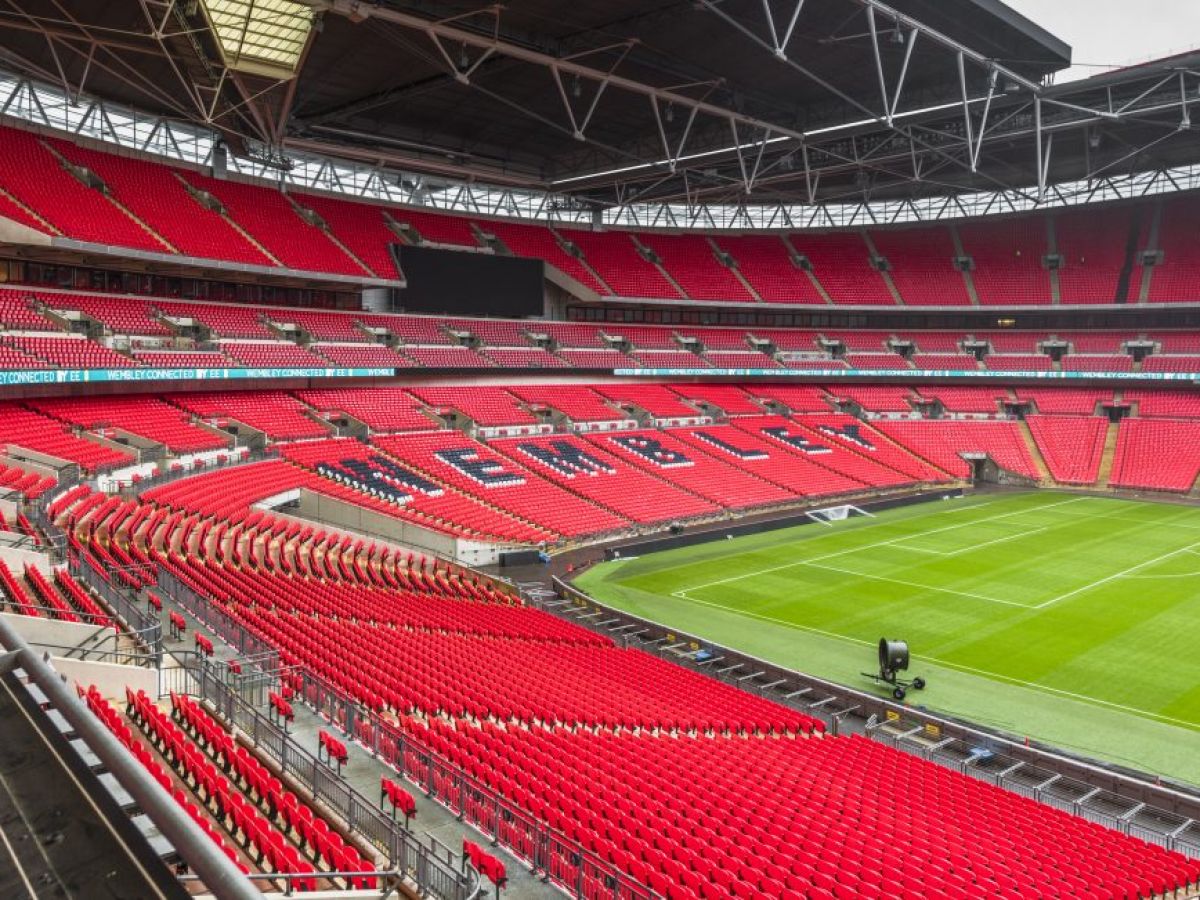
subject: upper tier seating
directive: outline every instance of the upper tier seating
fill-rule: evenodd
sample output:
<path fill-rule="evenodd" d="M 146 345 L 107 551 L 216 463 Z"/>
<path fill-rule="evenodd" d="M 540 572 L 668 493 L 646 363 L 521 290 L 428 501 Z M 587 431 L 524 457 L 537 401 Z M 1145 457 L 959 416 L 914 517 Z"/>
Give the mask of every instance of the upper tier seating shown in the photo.
<path fill-rule="evenodd" d="M 175 454 L 228 447 L 230 440 L 190 423 L 188 416 L 177 408 L 163 401 L 149 397 L 130 396 L 125 397 L 69 398 L 52 398 L 30 401 L 30 405 L 35 411 L 90 430 L 113 428 L 120 429 L 163 444 Z"/>
<path fill-rule="evenodd" d="M 494 234 L 515 256 L 544 260 L 589 289 L 601 295 L 611 293 L 596 278 L 583 262 L 565 250 L 551 231 L 543 226 L 493 220 L 477 222 L 482 232 Z"/>
<path fill-rule="evenodd" d="M 964 252 L 974 260 L 971 276 L 981 305 L 1014 305 L 1049 304 L 1052 298 L 1049 274 L 1042 266 L 1043 257 L 1048 251 L 1045 219 L 1038 217 L 962 223 L 958 228 Z"/>
<path fill-rule="evenodd" d="M 1156 248 L 1147 246 L 1142 249 L 1158 249 L 1163 251 L 1163 262 L 1152 269 L 1149 298 L 1153 302 L 1187 301 L 1194 302 L 1200 299 L 1200 253 L 1197 249 L 1195 236 L 1200 230 L 1200 209 L 1192 196 L 1168 199 L 1163 202 Z M 1135 272 L 1135 276 L 1142 271 L 1139 267 Z M 1144 229 L 1144 233 L 1149 234 L 1149 229 Z"/>
<path fill-rule="evenodd" d="M 1110 480 L 1112 486 L 1134 489 L 1189 491 L 1194 485 L 1200 472 L 1200 460 L 1194 450 L 1200 440 L 1200 423 L 1189 421 L 1134 419 L 1127 418 L 1121 422 Z"/>
<path fill-rule="evenodd" d="M 294 395 L 304 403 L 323 413 L 343 412 L 365 423 L 373 432 L 432 430 L 438 427 L 437 423 L 420 411 L 420 404 L 404 389 L 390 387 L 375 388 L 323 389 L 297 391 Z"/>
<path fill-rule="evenodd" d="M 879 421 L 874 423 L 880 431 L 947 472 L 962 478 L 970 477 L 972 467 L 961 457 L 962 453 L 986 453 L 1001 468 L 1036 481 L 1040 476 L 1020 433 L 1018 424 L 1011 421 L 959 421 L 940 419 L 917 421 Z"/>
<path fill-rule="evenodd" d="M 0 191 L 0 215 L 43 235 L 51 231 L 51 226 L 43 220 L 39 219 L 26 207 L 4 193 Z"/>
<path fill-rule="evenodd" d="M 1129 208 L 1108 210 L 1078 210 L 1059 213 L 1053 218 L 1057 252 L 1063 257 L 1063 266 L 1057 270 L 1061 303 L 1115 303 L 1120 273 L 1125 263 L 1126 247 L 1130 234 L 1131 221 Z M 1136 284 L 1131 284 L 1132 290 L 1137 291 Z"/>
<path fill-rule="evenodd" d="M 805 233 L 790 234 L 790 243 L 799 252 L 808 257 L 813 267 L 813 273 L 835 304 L 868 305 L 895 305 L 896 301 L 889 291 L 882 275 L 870 265 L 870 252 L 862 234 L 858 232 L 834 233 Z"/>
<path fill-rule="evenodd" d="M 407 207 L 389 207 L 385 214 L 398 224 L 406 224 L 415 228 L 424 242 L 470 248 L 474 250 L 480 250 L 480 243 L 476 237 L 469 220 L 457 216 L 440 214 L 418 210 Z M 406 243 L 416 243 L 410 240 Z"/>
<path fill-rule="evenodd" d="M 1096 481 L 1104 446 L 1107 420 L 1096 417 L 1031 415 L 1025 419 L 1052 476 L 1057 481 L 1069 484 L 1092 484 Z"/>
<path fill-rule="evenodd" d="M 787 242 L 779 235 L 719 235 L 713 239 L 722 250 L 732 255 L 738 264 L 738 270 L 765 302 L 825 304 L 825 300 L 819 293 L 806 273 L 795 264 Z"/>
<path fill-rule="evenodd" d="M 871 238 L 877 250 L 889 263 L 889 276 L 907 306 L 967 306 L 972 303 L 962 274 L 954 268 L 953 261 L 956 254 L 953 238 L 948 228 L 938 226 L 912 229 L 871 231 Z"/>
<path fill-rule="evenodd" d="M 286 440 L 327 436 L 329 432 L 324 426 L 305 415 L 306 407 L 284 392 L 267 390 L 235 393 L 203 392 L 172 395 L 170 401 L 188 411 L 209 421 L 223 424 L 225 419 L 232 419 L 263 432 L 273 440 Z"/>
<path fill-rule="evenodd" d="M 86 186 L 68 171 L 36 134 L 5 127 L 0 129 L 0 139 L 5 149 L 5 164 L 0 170 L 0 188 L 64 234 L 77 240 L 161 253 L 168 251 L 164 245 L 98 191 Z"/>
<path fill-rule="evenodd" d="M 379 278 L 395 279 L 400 276 L 388 246 L 399 243 L 397 236 L 386 224 L 382 207 L 326 195 L 297 193 L 292 196 L 300 205 L 313 211 L 322 218 L 334 236 Z"/>
<path fill-rule="evenodd" d="M 284 193 L 268 187 L 188 173 L 183 176 L 191 185 L 219 198 L 228 216 L 243 229 L 285 267 L 306 271 L 316 271 L 353 276 L 363 276 L 368 274 L 320 229 L 306 222 L 293 207 Z"/>
<path fill-rule="evenodd" d="M 86 472 L 106 471 L 134 461 L 132 454 L 76 437 L 61 423 L 37 413 L 26 410 L 11 402 L 0 402 L 0 421 L 4 422 L 3 443 L 26 448 L 79 465 Z"/>
<path fill-rule="evenodd" d="M 54 145 L 72 161 L 86 166 L 102 178 L 122 204 L 129 209 L 181 254 L 198 258 L 213 259 L 260 266 L 272 266 L 273 262 L 217 213 L 210 210 L 190 196 L 179 176 L 184 172 L 161 164 L 74 147 L 57 141 Z M 156 245 L 153 249 L 162 252 L 164 248 Z"/>
<path fill-rule="evenodd" d="M 690 298 L 697 300 L 752 302 L 754 298 L 734 273 L 717 258 L 713 247 L 704 236 L 687 234 L 672 235 L 655 233 L 646 233 L 638 236 L 641 244 L 654 252 L 664 267 Z"/>
<path fill-rule="evenodd" d="M 581 250 L 586 260 L 616 295 L 637 298 L 657 298 L 680 299 L 680 294 L 655 266 L 640 255 L 631 235 L 625 231 L 593 232 L 559 228 L 558 232 Z"/>

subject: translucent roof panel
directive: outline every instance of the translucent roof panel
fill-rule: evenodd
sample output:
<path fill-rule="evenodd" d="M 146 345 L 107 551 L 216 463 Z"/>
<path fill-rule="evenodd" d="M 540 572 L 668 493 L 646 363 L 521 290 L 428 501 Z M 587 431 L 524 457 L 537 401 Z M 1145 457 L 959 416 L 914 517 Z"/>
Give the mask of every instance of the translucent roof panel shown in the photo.
<path fill-rule="evenodd" d="M 291 76 L 294 72 L 309 36 L 314 14 L 312 8 L 295 0 L 201 0 L 211 27 L 218 40 L 225 64 L 231 68 L 258 74 Z"/>

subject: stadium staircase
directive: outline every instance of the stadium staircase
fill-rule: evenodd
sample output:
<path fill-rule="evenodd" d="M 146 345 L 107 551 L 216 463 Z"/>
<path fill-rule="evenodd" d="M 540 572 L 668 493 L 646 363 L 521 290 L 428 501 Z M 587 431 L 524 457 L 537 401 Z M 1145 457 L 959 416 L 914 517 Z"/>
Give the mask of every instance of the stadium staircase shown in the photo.
<path fill-rule="evenodd" d="M 191 184 L 179 172 L 173 172 L 195 202 L 219 215 L 232 230 L 253 247 L 271 264 L 277 266 L 283 266 L 279 259 L 271 253 L 253 236 L 232 217 L 221 202 L 214 195 L 209 195 L 217 206 L 209 206 L 202 198 L 202 194 L 208 193 Z"/>
<path fill-rule="evenodd" d="M 1096 482 L 1096 487 L 1103 489 L 1108 489 L 1117 445 L 1120 426 L 1118 422 L 1110 422 L 1107 427 L 1104 445 Z"/>
<path fill-rule="evenodd" d="M 84 173 L 99 180 L 99 176 L 84 167 L 77 166 L 60 153 L 56 147 L 46 142 L 41 142 L 47 151 L 55 158 L 58 163 L 85 186 L 97 191 L 118 211 L 131 220 L 153 240 L 159 243 L 168 252 L 178 254 L 179 250 L 121 201 L 111 189 L 98 187 L 89 181 Z"/>
<path fill-rule="evenodd" d="M 1036 468 L 1039 475 L 1038 481 L 1040 486 L 1052 486 L 1056 484 L 1051 474 L 1040 449 L 1026 421 L 1022 419 L 1017 422 L 1019 432 L 1028 450 L 1030 457 Z"/>

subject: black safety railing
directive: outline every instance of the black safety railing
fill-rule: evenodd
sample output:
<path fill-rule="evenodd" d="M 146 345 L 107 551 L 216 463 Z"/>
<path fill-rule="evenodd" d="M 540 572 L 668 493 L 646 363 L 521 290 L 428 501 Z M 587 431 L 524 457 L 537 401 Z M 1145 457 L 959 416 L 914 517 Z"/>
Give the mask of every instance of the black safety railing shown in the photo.
<path fill-rule="evenodd" d="M 145 646 L 157 665 L 161 664 L 163 648 L 161 621 L 157 612 L 139 604 L 137 594 L 130 589 L 119 585 L 114 572 L 106 570 L 89 554 L 70 553 L 68 558 L 69 570 L 72 576 L 99 595 L 126 630 Z"/>
<path fill-rule="evenodd" d="M 300 698 L 339 730 L 421 788 L 431 798 L 452 810 L 457 816 L 526 862 L 534 872 L 554 882 L 572 896 L 592 900 L 651 900 L 656 896 L 651 890 L 558 831 L 541 822 L 371 710 L 302 667 L 288 668 L 289 681 L 300 684 Z M 240 696 L 238 683 L 246 679 L 228 676 L 228 667 L 206 666 L 203 696 L 212 701 L 224 719 L 250 733 L 255 728 L 267 753 L 287 767 L 298 767 L 311 774 L 309 788 L 315 796 L 330 802 L 347 821 L 357 821 L 366 808 L 378 813 L 375 805 L 355 799 L 352 791 L 334 771 L 294 744 L 283 729 L 271 722 Z M 263 660 L 255 668 L 268 675 L 282 676 L 276 652 L 238 623 L 221 606 L 205 598 L 165 570 L 160 570 L 159 588 L 236 651 L 240 658 Z"/>
<path fill-rule="evenodd" d="M 234 727 L 278 765 L 282 777 L 291 780 L 315 800 L 329 809 L 344 822 L 350 831 L 362 837 L 389 861 L 390 866 L 420 886 L 427 895 L 448 900 L 465 900 L 475 892 L 476 881 L 446 849 L 434 842 L 426 843 L 390 816 L 375 802 L 356 791 L 331 767 L 301 747 L 284 729 L 267 718 L 242 697 L 231 682 L 223 676 L 218 665 L 208 664 L 200 668 L 197 696 L 211 704 L 217 715 L 229 725 Z"/>
<path fill-rule="evenodd" d="M 424 793 L 452 811 L 460 819 L 525 861 L 533 872 L 555 883 L 571 896 L 593 900 L 650 900 L 658 895 L 557 830 L 524 811 L 433 750 L 310 671 L 298 668 L 292 671 L 293 680 L 299 680 L 299 697 L 339 730 L 421 788 Z"/>

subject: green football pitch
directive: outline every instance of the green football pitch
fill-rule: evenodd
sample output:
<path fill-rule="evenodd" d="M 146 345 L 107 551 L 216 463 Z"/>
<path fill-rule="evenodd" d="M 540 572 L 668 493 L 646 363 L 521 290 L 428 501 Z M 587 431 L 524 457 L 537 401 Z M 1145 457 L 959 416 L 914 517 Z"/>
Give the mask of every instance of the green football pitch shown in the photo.
<path fill-rule="evenodd" d="M 1024 492 L 935 501 L 825 525 L 810 525 L 600 564 L 581 575 L 576 584 L 599 601 L 772 662 L 846 684 L 877 691 L 859 673 L 877 668 L 875 645 L 882 636 L 908 640 L 913 656 L 908 675 L 923 675 L 929 686 L 906 701 L 1175 779 L 1200 785 L 1200 508 L 1045 492 Z"/>

